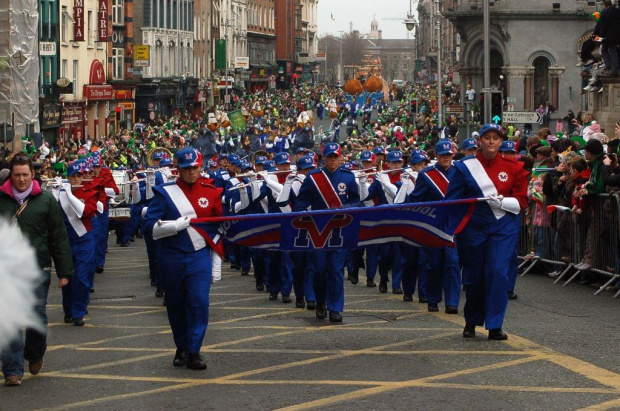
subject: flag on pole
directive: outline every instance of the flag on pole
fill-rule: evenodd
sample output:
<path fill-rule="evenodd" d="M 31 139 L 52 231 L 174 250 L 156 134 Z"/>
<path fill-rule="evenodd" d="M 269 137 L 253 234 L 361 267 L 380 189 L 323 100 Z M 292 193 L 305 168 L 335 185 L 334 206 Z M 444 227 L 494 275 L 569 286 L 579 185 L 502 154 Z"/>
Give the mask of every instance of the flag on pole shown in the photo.
<path fill-rule="evenodd" d="M 334 21 L 335 21 L 335 19 L 332 11 L 331 16 L 331 20 Z"/>
<path fill-rule="evenodd" d="M 191 225 L 210 242 L 219 246 L 223 237 L 232 243 L 252 248 L 288 251 L 306 251 L 320 249 L 335 250 L 391 242 L 403 242 L 415 246 L 438 247 L 454 247 L 454 237 L 467 223 L 478 200 L 473 199 L 426 203 L 387 205 L 367 208 L 361 207 L 292 213 L 245 215 L 191 220 Z"/>

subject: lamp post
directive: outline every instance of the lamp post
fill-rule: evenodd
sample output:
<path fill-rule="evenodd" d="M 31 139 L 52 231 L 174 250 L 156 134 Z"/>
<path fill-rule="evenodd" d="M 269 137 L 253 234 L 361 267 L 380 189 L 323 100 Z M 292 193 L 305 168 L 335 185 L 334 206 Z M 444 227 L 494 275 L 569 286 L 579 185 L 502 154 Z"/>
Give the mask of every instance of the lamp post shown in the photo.
<path fill-rule="evenodd" d="M 341 85 L 342 85 L 344 78 L 344 72 L 342 56 L 343 34 L 346 32 L 342 31 L 338 31 L 340 34 L 340 50 L 339 48 L 340 58 L 339 81 Z"/>
<path fill-rule="evenodd" d="M 483 3 L 483 42 L 484 64 L 484 87 L 483 91 L 484 95 L 484 124 L 488 124 L 491 123 L 491 96 L 492 98 L 491 90 L 490 67 L 490 45 L 489 20 L 490 16 L 489 1 L 485 0 Z"/>
<path fill-rule="evenodd" d="M 224 25 L 225 31 L 226 53 L 226 59 L 225 66 L 226 64 L 225 73 L 225 104 L 229 104 L 229 94 L 228 89 L 229 79 L 228 75 L 229 69 L 228 71 L 229 66 L 228 61 L 228 42 L 229 38 L 228 34 L 228 30 L 231 26 L 234 21 L 238 23 L 238 19 L 230 19 L 226 18 Z"/>
<path fill-rule="evenodd" d="M 442 58 L 441 25 L 440 2 L 439 0 L 435 0 L 436 8 L 436 18 L 437 40 L 437 74 L 438 72 L 437 86 L 438 123 L 439 128 L 443 124 L 442 83 L 442 67 L 441 62 Z"/>

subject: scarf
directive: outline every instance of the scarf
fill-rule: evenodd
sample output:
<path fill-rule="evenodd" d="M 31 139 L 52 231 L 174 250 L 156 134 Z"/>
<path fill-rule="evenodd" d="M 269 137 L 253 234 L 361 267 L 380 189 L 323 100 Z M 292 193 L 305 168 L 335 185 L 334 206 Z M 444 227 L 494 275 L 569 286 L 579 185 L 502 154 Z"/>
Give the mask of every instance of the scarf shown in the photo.
<path fill-rule="evenodd" d="M 19 192 L 13 185 L 12 188 L 12 193 L 14 198 L 18 201 L 19 205 L 22 205 L 26 198 L 31 194 L 33 187 L 34 183 L 32 181 L 30 185 L 24 192 Z"/>

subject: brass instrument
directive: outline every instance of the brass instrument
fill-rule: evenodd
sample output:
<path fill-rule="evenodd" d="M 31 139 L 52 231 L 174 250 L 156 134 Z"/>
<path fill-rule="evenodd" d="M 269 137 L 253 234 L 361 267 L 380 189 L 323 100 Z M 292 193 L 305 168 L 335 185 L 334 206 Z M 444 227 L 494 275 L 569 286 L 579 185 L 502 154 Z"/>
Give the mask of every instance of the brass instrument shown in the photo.
<path fill-rule="evenodd" d="M 147 164 L 151 167 L 152 167 L 156 164 L 154 164 L 153 155 L 157 152 L 162 152 L 166 154 L 169 158 L 173 158 L 173 156 L 171 152 L 167 148 L 161 147 L 156 147 L 152 149 L 147 153 Z"/>

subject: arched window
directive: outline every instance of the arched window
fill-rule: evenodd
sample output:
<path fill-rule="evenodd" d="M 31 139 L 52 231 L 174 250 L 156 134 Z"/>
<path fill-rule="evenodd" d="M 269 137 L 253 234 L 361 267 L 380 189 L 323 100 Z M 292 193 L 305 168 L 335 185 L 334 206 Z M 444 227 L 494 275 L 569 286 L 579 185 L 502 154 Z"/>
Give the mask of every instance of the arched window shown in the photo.
<path fill-rule="evenodd" d="M 533 91 L 534 97 L 534 108 L 538 107 L 540 104 L 544 104 L 549 101 L 550 97 L 549 91 L 550 89 L 550 79 L 549 72 L 550 62 L 546 57 L 540 56 L 533 61 L 534 71 Z"/>

